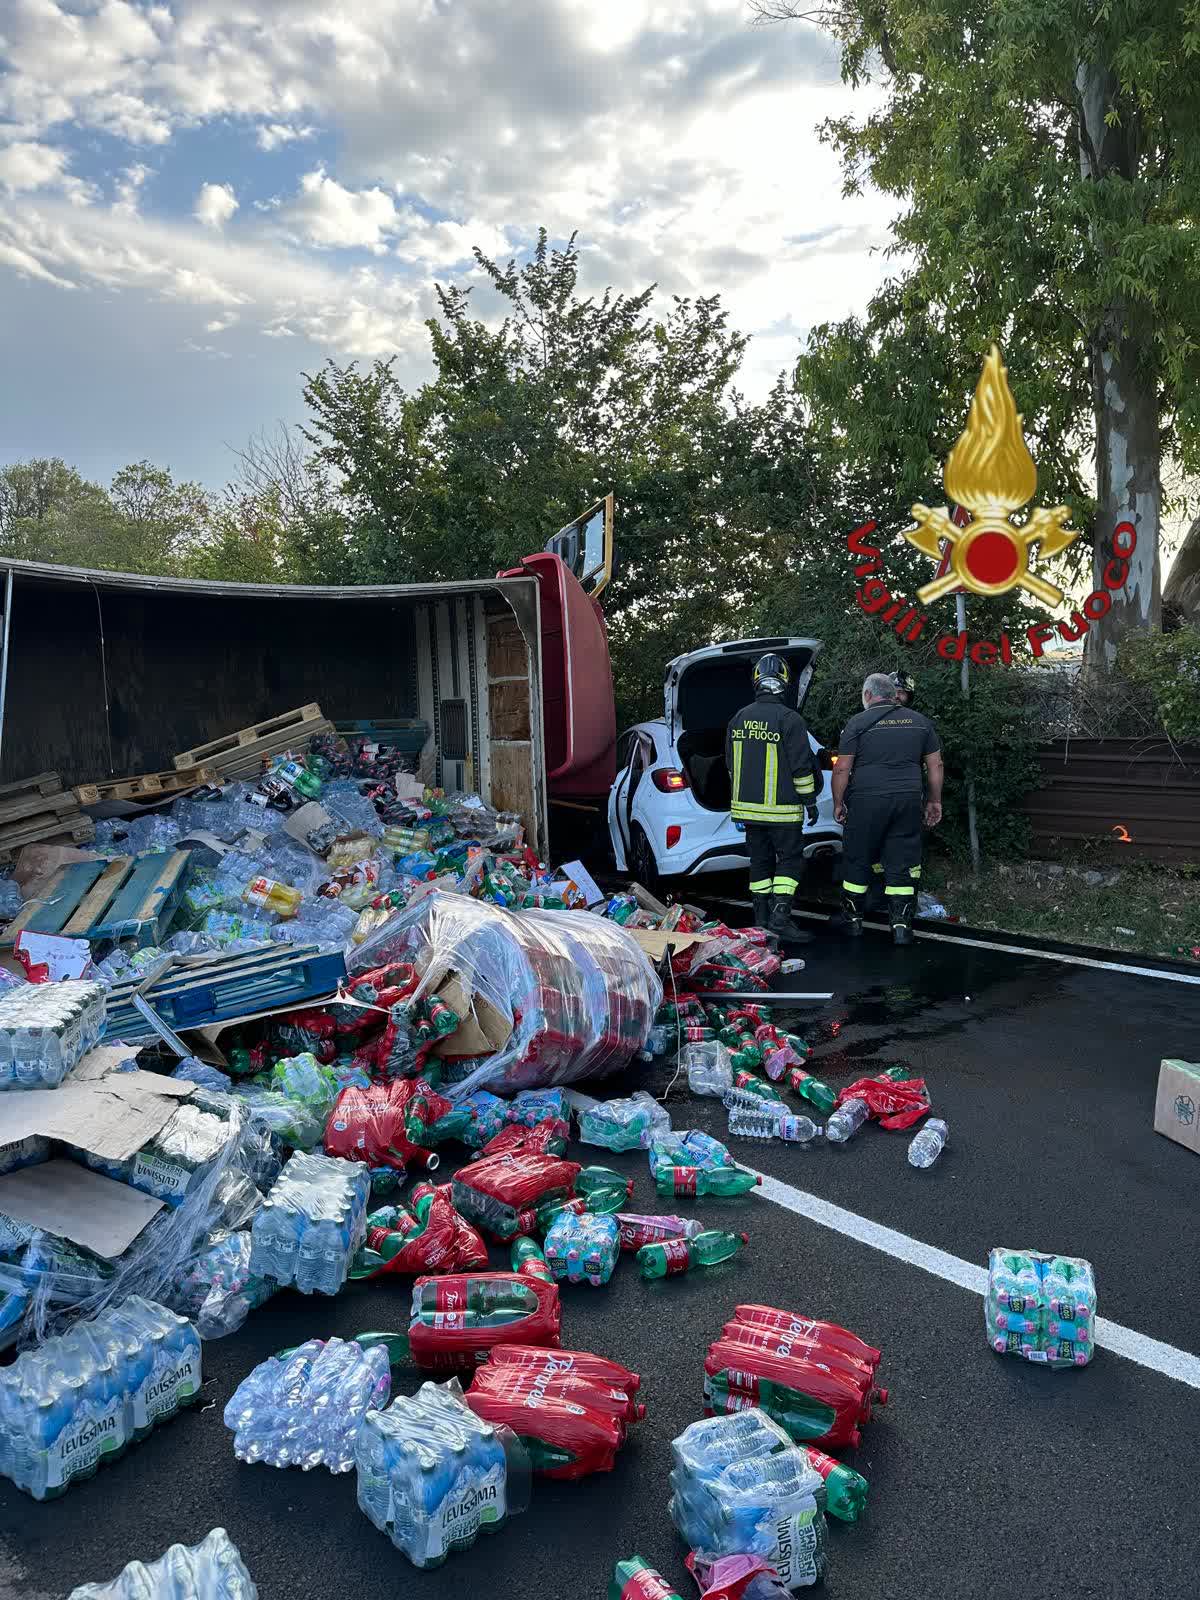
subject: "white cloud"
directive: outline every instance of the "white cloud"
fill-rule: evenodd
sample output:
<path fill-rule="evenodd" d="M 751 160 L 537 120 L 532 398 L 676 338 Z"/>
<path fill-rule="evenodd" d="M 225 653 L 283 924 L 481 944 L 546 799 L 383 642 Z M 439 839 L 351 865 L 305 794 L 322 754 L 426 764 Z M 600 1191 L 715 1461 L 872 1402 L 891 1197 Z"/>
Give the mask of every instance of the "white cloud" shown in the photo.
<path fill-rule="evenodd" d="M 122 170 L 114 184 L 111 210 L 116 214 L 131 218 L 135 217 L 139 214 L 141 199 L 141 192 L 147 180 L 152 174 L 152 169 L 141 163 L 135 163 Z"/>
<path fill-rule="evenodd" d="M 208 227 L 219 230 L 230 220 L 240 206 L 231 184 L 210 183 L 203 184 L 198 194 L 193 213 L 197 220 Z"/>
<path fill-rule="evenodd" d="M 392 198 L 380 188 L 351 191 L 326 174 L 323 168 L 318 168 L 302 176 L 298 196 L 280 209 L 280 215 L 287 225 L 309 242 L 321 248 L 364 248 L 376 254 L 385 253 L 386 237 L 400 226 L 400 218 Z"/>
<path fill-rule="evenodd" d="M 268 152 L 292 142 L 307 140 L 315 136 L 317 129 L 312 126 L 294 127 L 284 123 L 269 123 L 260 126 L 256 131 L 256 142 L 259 149 Z"/>
<path fill-rule="evenodd" d="M 240 317 L 235 313 L 228 313 L 207 322 L 204 326 L 205 333 L 214 334 L 225 331 L 238 323 Z"/>
<path fill-rule="evenodd" d="M 64 175 L 68 162 L 68 152 L 63 149 L 27 141 L 17 141 L 0 149 L 0 185 L 12 192 L 28 191 L 57 184 Z"/>

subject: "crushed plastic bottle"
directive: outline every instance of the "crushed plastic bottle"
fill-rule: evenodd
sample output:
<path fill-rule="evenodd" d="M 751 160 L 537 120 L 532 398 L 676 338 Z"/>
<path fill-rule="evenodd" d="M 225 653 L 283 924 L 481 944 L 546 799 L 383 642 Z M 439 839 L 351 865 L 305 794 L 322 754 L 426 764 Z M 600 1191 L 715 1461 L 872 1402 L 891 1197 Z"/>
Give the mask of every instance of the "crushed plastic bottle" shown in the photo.
<path fill-rule="evenodd" d="M 852 1098 L 845 1101 L 828 1119 L 825 1130 L 827 1139 L 832 1143 L 840 1145 L 846 1143 L 855 1135 L 869 1118 L 869 1107 L 865 1101 L 857 1098 Z"/>
<path fill-rule="evenodd" d="M 636 1253 L 640 1275 L 645 1279 L 655 1279 L 687 1272 L 694 1266 L 712 1266 L 731 1259 L 749 1240 L 748 1234 L 706 1230 L 690 1238 L 680 1238 L 645 1245 Z"/>
<path fill-rule="evenodd" d="M 615 1216 L 587 1214 L 579 1216 L 566 1211 L 555 1219 L 545 1238 L 545 1258 L 556 1280 L 574 1283 L 588 1282 L 594 1286 L 603 1286 L 611 1277 L 620 1252 L 620 1230 Z"/>
<path fill-rule="evenodd" d="M 298 1466 L 307 1471 L 322 1464 L 335 1474 L 349 1472 L 354 1465 L 354 1442 L 366 1413 L 387 1406 L 391 1388 L 388 1354 L 381 1344 L 365 1349 L 355 1341 L 311 1339 L 295 1349 L 262 1362 L 244 1378 L 225 1406 L 224 1423 L 234 1434 L 234 1450 L 239 1460 L 282 1468 Z"/>
<path fill-rule="evenodd" d="M 509 1517 L 525 1510 L 529 1501 L 530 1463 L 527 1451 L 512 1430 L 481 1421 L 464 1402 L 459 1384 L 453 1380 L 440 1386 L 427 1381 L 413 1397 L 399 1397 L 387 1409 L 368 1412 L 356 1436 L 357 1497 L 360 1509 L 417 1568 L 438 1567 L 454 1550 L 472 1545 L 481 1532 L 495 1532 Z"/>
<path fill-rule="evenodd" d="M 738 1416 L 713 1418 L 692 1425 L 673 1441 L 670 1514 L 679 1532 L 692 1548 L 713 1555 L 755 1554 L 772 1567 L 789 1590 L 810 1587 L 820 1582 L 826 1570 L 826 1521 L 818 1500 L 824 1500 L 824 1483 L 801 1448 L 795 1447 L 768 1418 L 751 1410 Z M 745 1419 L 758 1416 L 752 1425 Z"/>
<path fill-rule="evenodd" d="M 92 1476 L 99 1466 L 118 1458 L 125 1448 L 198 1397 L 201 1384 L 201 1344 L 193 1325 L 156 1302 L 134 1295 L 92 1320 L 79 1322 L 66 1333 L 50 1339 L 0 1371 L 0 1474 L 39 1501 L 63 1494 L 73 1480 Z"/>
<path fill-rule="evenodd" d="M 674 1239 L 693 1238 L 705 1229 L 701 1221 L 676 1215 L 617 1213 L 620 1235 L 620 1243 L 622 1251 L 636 1251 L 648 1244 Z"/>
<path fill-rule="evenodd" d="M 686 1071 L 691 1092 L 701 1096 L 719 1098 L 732 1086 L 732 1070 L 729 1049 L 717 1040 L 687 1045 L 680 1055 L 680 1064 Z"/>
<path fill-rule="evenodd" d="M 250 1313 L 275 1293 L 277 1286 L 273 1280 L 255 1277 L 250 1270 L 251 1240 L 248 1230 L 238 1230 L 211 1238 L 205 1248 L 185 1262 L 173 1280 L 169 1296 L 172 1308 L 193 1321 L 201 1338 L 208 1341 L 221 1338 L 238 1331 Z"/>
<path fill-rule="evenodd" d="M 217 1527 L 195 1546 L 172 1545 L 156 1560 L 147 1565 L 139 1561 L 131 1562 L 110 1582 L 86 1584 L 73 1590 L 67 1600 L 258 1600 L 258 1591 L 237 1548 L 224 1528 Z"/>
<path fill-rule="evenodd" d="M 251 1266 L 254 1275 L 272 1279 L 281 1284 L 292 1284 L 303 1293 L 337 1294 L 347 1277 L 352 1257 L 364 1241 L 370 1182 L 368 1169 L 361 1164 L 315 1154 L 297 1153 L 290 1159 L 270 1191 L 253 1224 Z"/>
<path fill-rule="evenodd" d="M 926 1169 L 932 1166 L 938 1159 L 948 1140 L 949 1133 L 948 1124 L 941 1118 L 930 1118 L 914 1136 L 910 1144 L 907 1156 L 909 1164 L 915 1168 Z"/>
<path fill-rule="evenodd" d="M 89 981 L 69 980 L 55 983 L 31 983 L 7 990 L 0 997 L 0 1090 L 57 1088 L 81 1058 L 99 1043 L 105 1028 L 106 993 L 102 984 Z"/>
<path fill-rule="evenodd" d="M 644 1090 L 638 1090 L 629 1098 L 601 1102 L 583 1112 L 579 1120 L 580 1142 L 597 1145 L 616 1152 L 642 1147 L 648 1149 L 655 1140 L 670 1131 L 670 1114 Z"/>

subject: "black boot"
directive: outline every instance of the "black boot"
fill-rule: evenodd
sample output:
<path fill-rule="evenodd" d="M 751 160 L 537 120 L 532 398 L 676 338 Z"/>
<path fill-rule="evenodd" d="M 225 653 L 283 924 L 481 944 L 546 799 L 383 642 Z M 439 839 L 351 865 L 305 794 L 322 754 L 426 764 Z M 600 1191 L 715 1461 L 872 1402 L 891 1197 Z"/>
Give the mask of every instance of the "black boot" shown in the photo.
<path fill-rule="evenodd" d="M 751 897 L 754 911 L 754 927 L 765 929 L 770 927 L 772 903 L 772 896 L 768 893 L 752 893 Z"/>
<path fill-rule="evenodd" d="M 841 898 L 841 916 L 837 925 L 849 936 L 855 938 L 863 936 L 862 910 L 859 898 L 844 891 Z"/>
<path fill-rule="evenodd" d="M 891 896 L 891 924 L 894 943 L 898 946 L 911 944 L 913 937 L 912 926 L 916 904 L 915 894 L 914 895 Z"/>
<path fill-rule="evenodd" d="M 788 896 L 776 896 L 771 909 L 769 925 L 771 932 L 778 936 L 781 941 L 791 944 L 805 944 L 813 942 L 813 935 L 801 927 L 792 918 L 792 896 Z"/>

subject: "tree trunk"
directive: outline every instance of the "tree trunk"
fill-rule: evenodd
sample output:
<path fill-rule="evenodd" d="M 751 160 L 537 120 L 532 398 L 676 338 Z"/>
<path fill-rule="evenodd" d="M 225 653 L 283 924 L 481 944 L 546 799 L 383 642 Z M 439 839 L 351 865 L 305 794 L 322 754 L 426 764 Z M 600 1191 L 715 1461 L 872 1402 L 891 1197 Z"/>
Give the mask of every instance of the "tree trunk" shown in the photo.
<path fill-rule="evenodd" d="M 1159 403 L 1151 333 L 1142 314 L 1119 301 L 1109 307 L 1093 337 L 1091 354 L 1096 438 L 1097 506 L 1093 587 L 1102 590 L 1105 567 L 1114 559 L 1113 531 L 1121 522 L 1133 523 L 1137 533 L 1136 549 L 1129 558 L 1126 586 L 1112 593 L 1112 608 L 1089 628 L 1085 657 L 1093 670 L 1111 670 L 1121 637 L 1127 633 L 1161 627 L 1159 548 L 1161 504 Z M 1123 107 L 1118 121 L 1109 124 L 1105 116 L 1118 100 L 1116 78 L 1102 63 L 1080 63 L 1076 79 L 1080 100 L 1080 166 L 1084 181 L 1117 178 L 1133 181 L 1138 167 L 1138 122 L 1132 108 Z"/>

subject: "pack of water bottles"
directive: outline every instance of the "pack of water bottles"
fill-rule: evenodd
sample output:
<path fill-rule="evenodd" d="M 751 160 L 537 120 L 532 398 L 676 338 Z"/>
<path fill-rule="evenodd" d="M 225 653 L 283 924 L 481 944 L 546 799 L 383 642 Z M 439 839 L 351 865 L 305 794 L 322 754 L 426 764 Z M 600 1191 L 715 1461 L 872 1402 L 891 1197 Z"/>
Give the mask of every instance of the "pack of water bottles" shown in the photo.
<path fill-rule="evenodd" d="M 620 1227 L 615 1215 L 576 1214 L 566 1210 L 557 1216 L 546 1235 L 544 1244 L 545 1258 L 556 1280 L 577 1284 L 585 1282 L 597 1287 L 606 1284 L 611 1277 L 620 1253 Z"/>
<path fill-rule="evenodd" d="M 201 1342 L 192 1324 L 155 1302 L 133 1296 L 93 1320 L 76 1323 L 67 1333 L 51 1339 L 0 1371 L 0 1473 L 37 1500 L 58 1496 L 75 1480 L 87 1477 L 198 1397 L 201 1383 Z"/>
<path fill-rule="evenodd" d="M 297 1153 L 292 1156 L 271 1189 L 252 1226 L 251 1270 L 257 1277 L 270 1278 L 283 1285 L 294 1285 L 301 1293 L 337 1294 L 345 1282 L 352 1258 L 364 1241 L 370 1184 L 369 1170 L 362 1164 L 316 1154 Z"/>
<path fill-rule="evenodd" d="M 988 1285 L 985 1303 L 985 1325 L 988 1342 L 997 1353 L 1009 1354 L 1056 1369 L 1084 1366 L 1091 1360 L 1095 1346 L 1096 1289 L 1092 1264 L 1084 1259 L 999 1248 L 990 1251 Z"/>
<path fill-rule="evenodd" d="M 702 1096 L 720 1098 L 733 1084 L 730 1049 L 718 1040 L 690 1043 L 680 1052 L 680 1064 L 687 1073 L 689 1087 L 692 1093 Z"/>
<path fill-rule="evenodd" d="M 217 1527 L 195 1546 L 172 1545 L 161 1557 L 147 1565 L 139 1561 L 130 1562 L 117 1577 L 109 1582 L 84 1585 L 73 1590 L 67 1600 L 258 1600 L 258 1591 L 237 1549 L 224 1528 Z"/>
<path fill-rule="evenodd" d="M 657 1178 L 660 1169 L 697 1167 L 703 1169 L 735 1165 L 732 1155 L 723 1143 L 699 1129 L 668 1131 L 657 1136 L 648 1147 L 648 1159 L 651 1175 Z"/>
<path fill-rule="evenodd" d="M 87 1052 L 99 1044 L 105 1029 L 106 990 L 99 982 L 68 980 L 63 982 L 20 985 L 0 995 L 0 1090 L 56 1088 Z"/>
<path fill-rule="evenodd" d="M 801 1449 L 794 1446 L 786 1433 L 760 1410 L 752 1409 L 729 1416 L 715 1417 L 691 1425 L 673 1441 L 670 1514 L 679 1532 L 692 1549 L 710 1555 L 754 1554 L 769 1564 L 790 1591 L 813 1586 L 823 1578 L 827 1563 L 823 1481 Z"/>
<path fill-rule="evenodd" d="M 595 1145 L 617 1152 L 639 1148 L 649 1148 L 655 1140 L 670 1132 L 670 1114 L 645 1090 L 638 1090 L 630 1097 L 599 1102 L 580 1113 L 579 1121 L 579 1138 L 581 1142 Z"/>
<path fill-rule="evenodd" d="M 381 1344 L 366 1347 L 354 1340 L 311 1339 L 295 1349 L 262 1362 L 244 1378 L 224 1408 L 224 1423 L 234 1434 L 234 1452 L 240 1460 L 282 1468 L 297 1466 L 307 1470 L 323 1465 L 335 1474 L 349 1472 L 354 1464 L 354 1440 L 367 1412 L 385 1407 L 392 1392 L 388 1352 Z"/>
<path fill-rule="evenodd" d="M 358 1507 L 418 1569 L 440 1566 L 453 1551 L 471 1546 L 480 1534 L 495 1532 L 511 1517 L 525 1510 L 529 1502 L 530 1464 L 528 1453 L 511 1429 L 484 1422 L 465 1404 L 460 1385 L 454 1379 L 444 1385 L 425 1382 L 413 1397 L 398 1397 L 387 1409 L 368 1411 L 355 1438 Z"/>
<path fill-rule="evenodd" d="M 396 961 L 411 961 L 423 975 L 414 999 L 435 991 L 452 971 L 473 999 L 483 1000 L 511 1031 L 494 1052 L 461 1065 L 448 1060 L 449 1095 L 456 1100 L 484 1086 L 502 1093 L 564 1084 L 606 1075 L 624 1068 L 645 1044 L 662 994 L 661 983 L 635 940 L 616 924 L 588 913 L 510 912 L 463 894 L 433 893 L 391 917 L 350 954 L 347 966 L 353 975 Z"/>
<path fill-rule="evenodd" d="M 173 1309 L 193 1321 L 202 1339 L 211 1341 L 237 1332 L 250 1313 L 274 1294 L 278 1287 L 274 1280 L 255 1276 L 250 1267 L 252 1244 L 250 1233 L 245 1229 L 226 1232 L 219 1231 L 207 1237 L 201 1248 L 180 1267 L 164 1297 Z"/>

